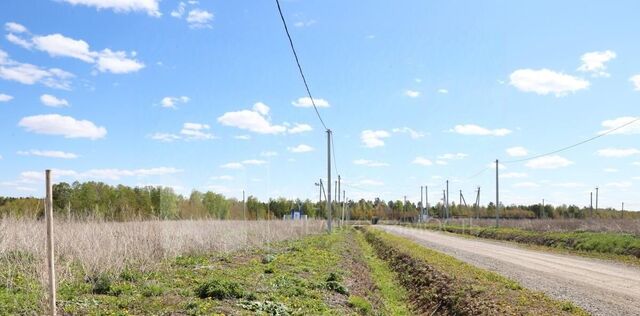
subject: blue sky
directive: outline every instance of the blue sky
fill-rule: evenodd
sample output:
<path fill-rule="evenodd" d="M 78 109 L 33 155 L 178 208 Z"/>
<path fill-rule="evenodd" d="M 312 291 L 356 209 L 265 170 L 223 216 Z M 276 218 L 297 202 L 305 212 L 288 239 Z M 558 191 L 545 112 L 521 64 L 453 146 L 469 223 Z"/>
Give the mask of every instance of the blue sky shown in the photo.
<path fill-rule="evenodd" d="M 314 182 L 326 175 L 326 135 L 307 99 L 273 1 L 66 0 L 50 1 L 10 1 L 0 3 L 0 145 L 0 195 L 43 195 L 42 170 L 53 167 L 57 181 L 94 180 L 132 185 L 167 185 L 186 195 L 194 188 L 240 197 L 242 189 L 263 199 L 276 196 L 318 198 Z M 421 185 L 428 185 L 431 203 L 440 198 L 446 178 L 450 180 L 451 200 L 457 201 L 458 189 L 471 201 L 476 186 L 482 186 L 482 204 L 495 199 L 493 169 L 483 171 L 493 160 L 509 161 L 540 154 L 581 141 L 640 116 L 640 45 L 637 40 L 639 3 L 632 1 L 585 4 L 581 1 L 419 1 L 367 1 L 282 1 L 283 10 L 321 115 L 334 132 L 337 166 L 349 198 L 419 199 Z M 600 186 L 600 205 L 640 209 L 640 122 L 568 151 L 520 163 L 505 163 L 501 181 L 502 203 L 574 203 L 585 206 L 594 187 Z"/>

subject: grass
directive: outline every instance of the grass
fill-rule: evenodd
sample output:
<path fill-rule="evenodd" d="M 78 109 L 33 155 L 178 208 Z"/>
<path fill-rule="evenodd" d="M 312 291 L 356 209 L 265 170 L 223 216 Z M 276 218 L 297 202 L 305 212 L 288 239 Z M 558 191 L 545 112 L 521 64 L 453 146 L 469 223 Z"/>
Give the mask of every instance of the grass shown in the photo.
<path fill-rule="evenodd" d="M 454 225 L 411 225 L 415 227 L 437 230 L 442 230 L 453 233 L 469 235 L 482 238 L 509 241 L 526 244 L 573 250 L 580 252 L 590 252 L 623 256 L 629 256 L 636 259 L 640 258 L 640 237 L 634 235 L 623 233 L 597 232 L 580 231 L 562 232 L 555 232 L 537 231 L 508 227 L 483 227 L 473 226 L 469 227 Z"/>
<path fill-rule="evenodd" d="M 553 300 L 541 293 L 530 291 L 521 287 L 518 283 L 494 273 L 468 265 L 452 257 L 426 248 L 406 239 L 378 231 L 366 230 L 366 238 L 378 255 L 386 260 L 398 275 L 400 282 L 407 289 L 413 304 L 419 308 L 421 313 L 468 314 L 573 315 L 586 315 L 586 312 L 570 303 Z"/>

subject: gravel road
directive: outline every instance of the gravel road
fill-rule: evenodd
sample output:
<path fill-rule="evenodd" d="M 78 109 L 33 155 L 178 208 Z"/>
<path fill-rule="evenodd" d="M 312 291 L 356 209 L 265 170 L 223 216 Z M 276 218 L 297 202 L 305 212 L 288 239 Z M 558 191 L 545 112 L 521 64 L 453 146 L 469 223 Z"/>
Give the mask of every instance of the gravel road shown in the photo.
<path fill-rule="evenodd" d="M 460 237 L 446 233 L 395 226 L 375 226 L 390 233 L 410 239 L 425 246 L 453 256 L 472 265 L 493 271 L 517 281 L 525 287 L 543 292 L 553 298 L 572 301 L 594 315 L 640 315 L 640 268 L 607 261 L 531 250 L 519 247 L 509 243 Z"/>

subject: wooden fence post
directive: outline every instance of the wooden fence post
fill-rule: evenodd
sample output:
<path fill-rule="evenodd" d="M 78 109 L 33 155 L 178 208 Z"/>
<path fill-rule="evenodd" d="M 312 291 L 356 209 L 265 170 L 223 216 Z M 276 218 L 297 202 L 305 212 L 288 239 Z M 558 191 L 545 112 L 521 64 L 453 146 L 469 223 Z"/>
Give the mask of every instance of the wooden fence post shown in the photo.
<path fill-rule="evenodd" d="M 53 202 L 51 178 L 51 170 L 47 169 L 45 172 L 46 184 L 45 213 L 47 228 L 47 252 L 49 279 L 49 295 L 50 315 L 55 316 L 56 314 L 56 290 L 55 267 L 54 253 L 53 212 Z"/>

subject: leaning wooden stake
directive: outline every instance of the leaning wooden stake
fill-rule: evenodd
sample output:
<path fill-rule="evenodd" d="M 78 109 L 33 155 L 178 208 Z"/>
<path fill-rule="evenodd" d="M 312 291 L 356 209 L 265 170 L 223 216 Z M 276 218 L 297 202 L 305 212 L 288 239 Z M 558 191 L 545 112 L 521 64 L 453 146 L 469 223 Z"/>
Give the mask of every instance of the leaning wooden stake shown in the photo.
<path fill-rule="evenodd" d="M 46 180 L 45 214 L 47 227 L 47 252 L 49 279 L 49 295 L 50 315 L 55 316 L 56 314 L 56 290 L 55 271 L 53 233 L 53 204 L 52 193 L 51 174 L 51 170 L 46 170 L 45 174 Z"/>

